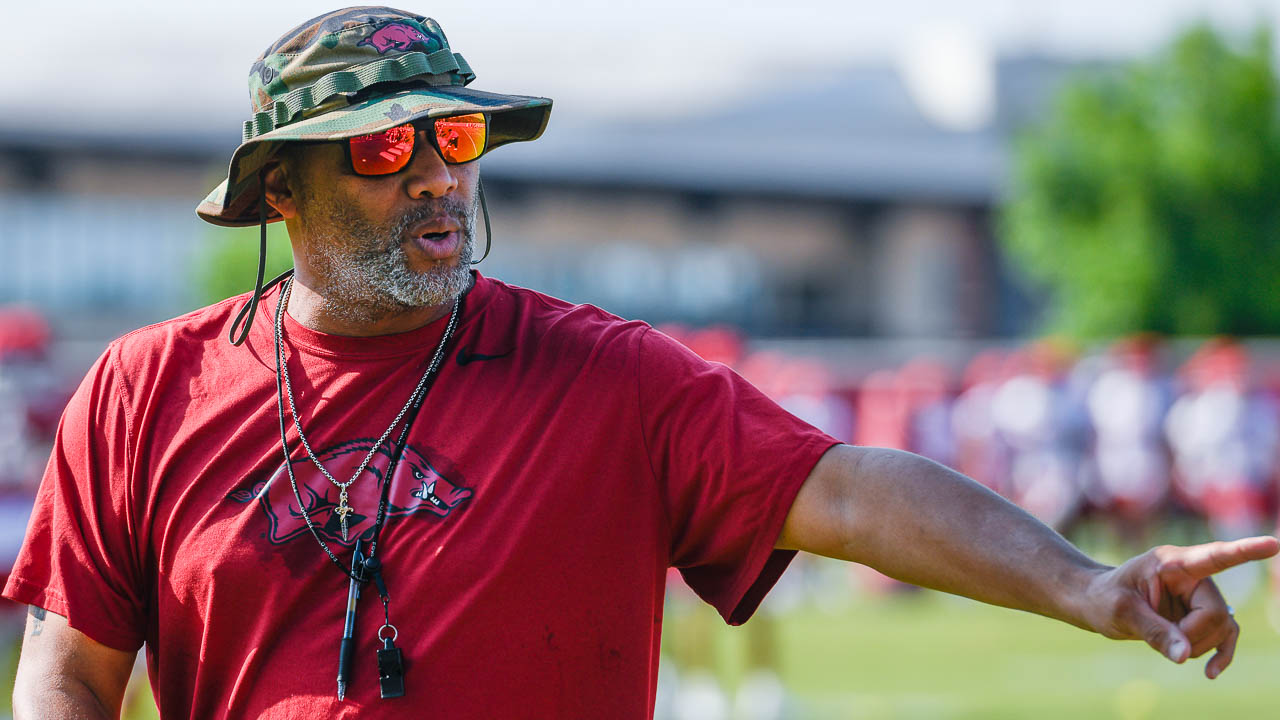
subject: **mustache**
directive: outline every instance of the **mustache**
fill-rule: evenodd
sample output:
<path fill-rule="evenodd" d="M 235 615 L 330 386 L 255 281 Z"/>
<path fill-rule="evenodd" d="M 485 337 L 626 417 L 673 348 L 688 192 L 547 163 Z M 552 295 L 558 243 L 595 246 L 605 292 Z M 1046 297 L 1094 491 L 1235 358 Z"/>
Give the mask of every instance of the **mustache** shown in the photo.
<path fill-rule="evenodd" d="M 405 233 L 413 225 L 426 221 L 437 221 L 447 218 L 455 221 L 466 237 L 470 237 L 472 229 L 471 217 L 466 208 L 458 199 L 446 196 L 420 205 L 404 213 L 391 224 L 389 241 L 396 243 L 401 242 Z"/>

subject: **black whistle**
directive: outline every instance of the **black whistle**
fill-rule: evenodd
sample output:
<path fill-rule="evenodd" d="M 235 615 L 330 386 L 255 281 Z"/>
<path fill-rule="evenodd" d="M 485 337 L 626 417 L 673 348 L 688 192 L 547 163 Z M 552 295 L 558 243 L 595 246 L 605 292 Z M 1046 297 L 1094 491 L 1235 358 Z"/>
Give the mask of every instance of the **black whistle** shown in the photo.
<path fill-rule="evenodd" d="M 380 696 L 384 699 L 401 697 L 405 694 L 403 664 L 403 657 L 400 649 L 394 646 L 392 639 L 383 638 L 384 647 L 377 652 L 377 658 L 380 686 Z"/>

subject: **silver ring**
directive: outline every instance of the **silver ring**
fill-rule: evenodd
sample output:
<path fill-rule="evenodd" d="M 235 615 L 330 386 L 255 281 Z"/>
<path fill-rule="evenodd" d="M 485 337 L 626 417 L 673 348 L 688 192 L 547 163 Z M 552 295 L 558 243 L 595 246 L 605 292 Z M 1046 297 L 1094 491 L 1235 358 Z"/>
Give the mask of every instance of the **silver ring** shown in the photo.
<path fill-rule="evenodd" d="M 390 639 L 394 643 L 398 636 L 398 629 L 393 625 L 389 624 L 385 624 L 379 628 L 377 635 L 378 639 L 384 641 L 388 639 L 383 637 L 383 630 L 389 628 L 394 632 Z"/>

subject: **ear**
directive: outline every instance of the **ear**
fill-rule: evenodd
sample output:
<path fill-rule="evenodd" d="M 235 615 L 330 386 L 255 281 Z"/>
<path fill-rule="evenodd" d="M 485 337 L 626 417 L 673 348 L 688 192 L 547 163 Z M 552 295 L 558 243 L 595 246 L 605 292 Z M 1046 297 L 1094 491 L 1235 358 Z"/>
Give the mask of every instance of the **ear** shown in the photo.
<path fill-rule="evenodd" d="M 289 186 L 288 168 L 279 160 L 273 160 L 264 165 L 263 172 L 264 195 L 268 205 L 286 219 L 291 219 L 297 216 L 297 207 L 295 198 Z"/>

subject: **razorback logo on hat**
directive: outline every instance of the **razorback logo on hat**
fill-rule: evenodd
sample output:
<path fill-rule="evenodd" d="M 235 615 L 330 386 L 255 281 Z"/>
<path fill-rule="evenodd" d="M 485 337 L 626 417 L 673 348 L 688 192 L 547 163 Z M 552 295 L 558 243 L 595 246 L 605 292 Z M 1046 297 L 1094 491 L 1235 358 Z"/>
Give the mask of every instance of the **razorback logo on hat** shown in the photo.
<path fill-rule="evenodd" d="M 391 50 L 408 51 L 416 44 L 422 44 L 428 52 L 440 49 L 443 45 L 438 39 L 423 31 L 404 22 L 389 22 L 378 27 L 370 36 L 359 42 L 357 46 L 369 45 L 375 48 L 381 55 Z"/>

